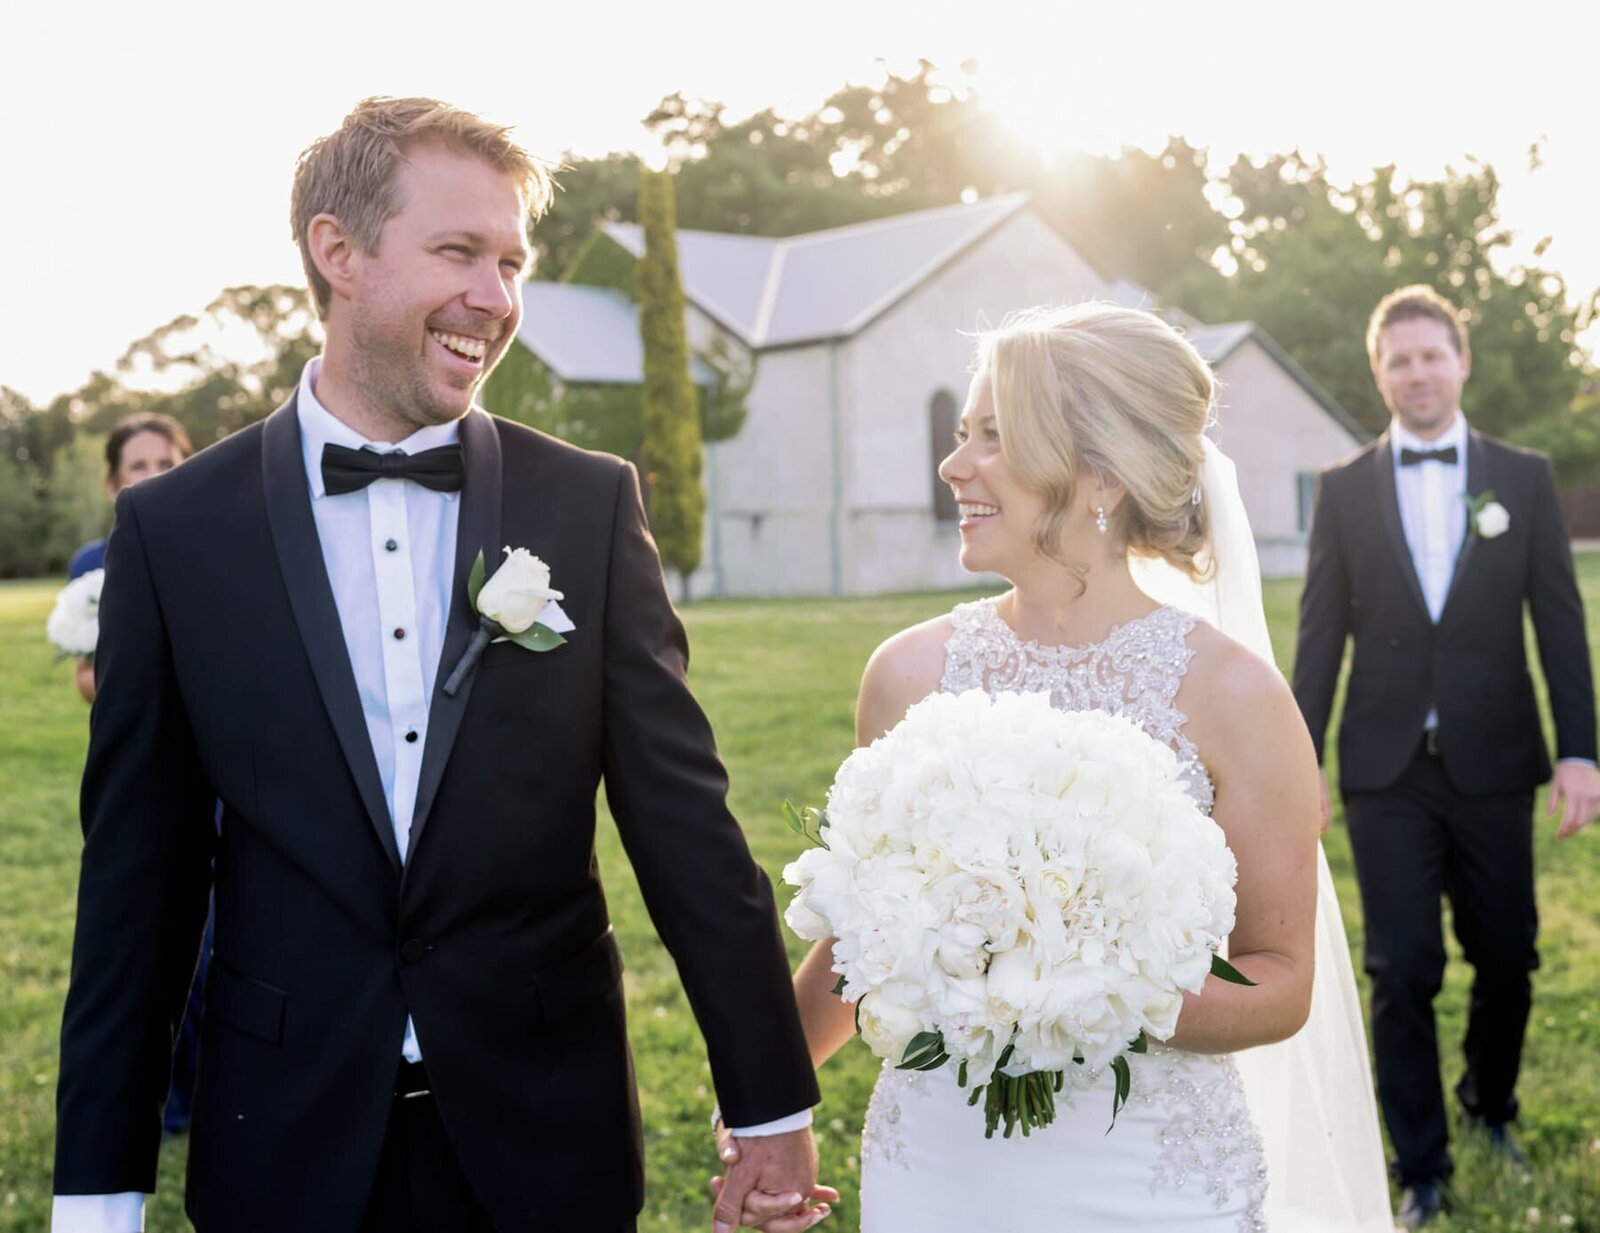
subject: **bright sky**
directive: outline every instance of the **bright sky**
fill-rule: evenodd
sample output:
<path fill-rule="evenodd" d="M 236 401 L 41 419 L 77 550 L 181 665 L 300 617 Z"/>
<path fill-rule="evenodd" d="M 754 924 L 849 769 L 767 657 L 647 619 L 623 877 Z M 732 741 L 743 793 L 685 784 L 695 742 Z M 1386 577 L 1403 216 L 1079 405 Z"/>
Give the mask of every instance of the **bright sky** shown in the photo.
<path fill-rule="evenodd" d="M 1545 257 L 1581 296 L 1600 286 L 1600 183 L 1591 81 L 1600 20 L 1593 7 L 1547 0 L 1451 5 L 1353 0 L 1344 4 L 1151 2 L 1117 5 L 1066 0 L 815 0 L 807 6 L 732 0 L 431 4 L 400 0 L 350 13 L 336 0 L 281 0 L 247 7 L 177 0 L 117 5 L 14 5 L 0 21 L 0 379 L 40 403 L 114 363 L 128 343 L 181 312 L 199 312 L 224 285 L 301 279 L 286 220 L 295 155 L 365 94 L 435 94 L 518 126 L 524 145 L 549 156 L 639 148 L 648 140 L 639 120 L 670 91 L 722 101 L 737 118 L 766 106 L 804 114 L 846 81 L 873 81 L 878 58 L 909 71 L 919 56 L 950 69 L 973 59 L 982 100 L 1042 146 L 1156 146 L 1177 131 L 1225 161 L 1235 152 L 1318 151 L 1346 176 L 1391 162 L 1425 177 L 1473 153 L 1501 171 L 1503 214 L 1525 252 L 1543 235 L 1555 238 Z M 1527 148 L 1543 139 L 1544 168 L 1528 175 Z"/>

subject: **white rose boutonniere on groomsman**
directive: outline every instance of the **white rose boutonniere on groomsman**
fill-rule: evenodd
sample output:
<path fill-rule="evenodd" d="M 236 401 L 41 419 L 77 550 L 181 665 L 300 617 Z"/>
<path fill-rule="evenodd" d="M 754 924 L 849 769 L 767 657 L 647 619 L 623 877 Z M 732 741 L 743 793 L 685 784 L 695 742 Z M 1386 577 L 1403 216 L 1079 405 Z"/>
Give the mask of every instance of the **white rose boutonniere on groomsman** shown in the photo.
<path fill-rule="evenodd" d="M 98 569 L 89 571 L 71 581 L 59 592 L 46 624 L 46 636 L 57 649 L 60 658 L 73 657 L 92 660 L 98 639 L 98 609 L 105 571 Z"/>
<path fill-rule="evenodd" d="M 1465 498 L 1473 531 L 1479 538 L 1487 540 L 1497 538 L 1510 527 L 1510 513 L 1496 500 L 1493 490 L 1487 490 L 1478 496 Z"/>
<path fill-rule="evenodd" d="M 509 640 L 531 651 L 550 651 L 567 641 L 561 636 L 575 627 L 557 602 L 565 595 L 551 587 L 550 567 L 526 549 L 505 547 L 506 560 L 487 579 L 484 556 L 480 550 L 468 579 L 468 597 L 479 618 L 479 628 L 442 688 L 447 696 L 453 696 L 490 641 Z"/>

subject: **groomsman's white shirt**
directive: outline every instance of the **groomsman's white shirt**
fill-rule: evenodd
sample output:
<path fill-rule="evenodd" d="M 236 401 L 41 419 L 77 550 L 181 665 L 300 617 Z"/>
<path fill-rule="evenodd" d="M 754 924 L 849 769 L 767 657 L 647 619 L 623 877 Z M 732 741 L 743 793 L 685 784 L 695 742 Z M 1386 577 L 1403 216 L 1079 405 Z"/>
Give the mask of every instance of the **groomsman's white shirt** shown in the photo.
<path fill-rule="evenodd" d="M 329 412 L 315 396 L 320 359 L 307 364 L 298 389 L 297 409 L 314 519 L 401 859 L 405 860 L 427 732 L 428 712 L 448 622 L 461 494 L 438 492 L 399 478 L 378 479 L 357 492 L 329 496 L 322 482 L 321 459 L 325 444 L 411 454 L 459 441 L 459 422 L 423 428 L 397 444 L 370 442 Z M 133 1192 L 107 1196 L 55 1196 L 51 1233 L 139 1233 L 143 1228 L 143 1194 Z M 735 1131 L 744 1136 L 778 1134 L 811 1125 L 810 1109 L 776 1121 Z M 407 1016 L 401 1054 L 412 1062 L 423 1059 L 414 1024 Z"/>
<path fill-rule="evenodd" d="M 1400 513 L 1405 536 L 1430 616 L 1438 624 L 1455 566 L 1466 532 L 1466 453 L 1468 434 L 1465 418 L 1458 412 L 1449 428 L 1433 441 L 1424 441 L 1405 429 L 1396 419 L 1391 426 L 1391 446 Z M 1458 452 L 1455 464 L 1428 460 L 1405 467 L 1400 461 L 1402 448 L 1430 451 L 1452 447 Z"/>

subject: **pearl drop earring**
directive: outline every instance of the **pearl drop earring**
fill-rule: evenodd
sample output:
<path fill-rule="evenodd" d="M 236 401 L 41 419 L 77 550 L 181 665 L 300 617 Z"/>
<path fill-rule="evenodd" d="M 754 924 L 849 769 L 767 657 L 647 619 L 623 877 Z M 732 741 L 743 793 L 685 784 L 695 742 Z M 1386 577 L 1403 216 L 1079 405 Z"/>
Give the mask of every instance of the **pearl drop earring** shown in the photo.
<path fill-rule="evenodd" d="M 1097 506 L 1095 513 L 1095 526 L 1097 531 L 1102 534 L 1108 533 L 1108 520 L 1106 511 L 1103 506 Z"/>

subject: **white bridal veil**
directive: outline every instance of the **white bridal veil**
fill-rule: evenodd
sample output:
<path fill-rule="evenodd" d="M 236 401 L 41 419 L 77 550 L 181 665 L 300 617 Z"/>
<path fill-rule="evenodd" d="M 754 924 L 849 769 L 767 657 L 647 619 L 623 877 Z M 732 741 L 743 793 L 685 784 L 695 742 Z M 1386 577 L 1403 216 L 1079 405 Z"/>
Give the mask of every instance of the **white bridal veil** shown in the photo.
<path fill-rule="evenodd" d="M 1310 1015 L 1303 1029 L 1287 1041 L 1235 1054 L 1251 1108 L 1264 1138 L 1268 1175 L 1266 1226 L 1270 1233 L 1391 1233 L 1394 1227 L 1361 1008 L 1339 905 L 1326 858 L 1319 843 L 1314 985 Z M 1232 462 L 1208 438 L 1200 488 L 1210 516 L 1210 555 L 1215 567 L 1209 582 L 1197 583 L 1164 562 L 1138 557 L 1131 562 L 1136 581 L 1152 598 L 1190 610 L 1270 662 L 1274 661 L 1263 604 L 1258 556 Z"/>

